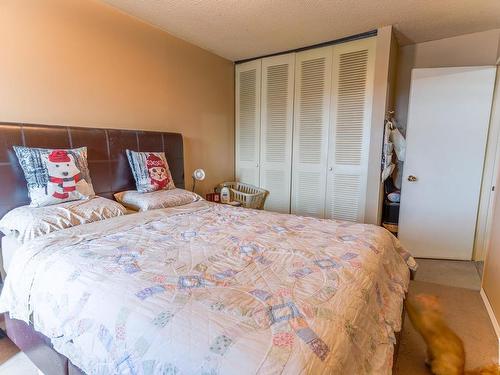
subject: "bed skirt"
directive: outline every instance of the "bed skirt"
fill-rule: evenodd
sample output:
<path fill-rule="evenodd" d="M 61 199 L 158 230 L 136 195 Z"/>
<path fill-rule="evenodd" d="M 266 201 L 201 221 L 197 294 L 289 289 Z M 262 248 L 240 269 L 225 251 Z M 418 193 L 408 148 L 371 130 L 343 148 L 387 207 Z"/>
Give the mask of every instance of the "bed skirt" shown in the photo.
<path fill-rule="evenodd" d="M 10 318 L 8 313 L 5 313 L 5 320 L 7 335 L 18 348 L 23 351 L 41 372 L 46 375 L 82 375 L 85 373 L 72 364 L 68 358 L 54 350 L 48 338 L 42 334 L 34 330 L 34 328 L 23 321 Z"/>

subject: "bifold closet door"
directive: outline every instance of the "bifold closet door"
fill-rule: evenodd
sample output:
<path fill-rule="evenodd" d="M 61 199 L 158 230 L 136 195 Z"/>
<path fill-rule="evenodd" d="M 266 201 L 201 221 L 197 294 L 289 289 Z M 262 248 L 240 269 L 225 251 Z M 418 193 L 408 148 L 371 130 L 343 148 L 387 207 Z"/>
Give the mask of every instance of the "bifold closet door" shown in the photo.
<path fill-rule="evenodd" d="M 260 120 L 261 112 L 260 108 L 261 90 L 261 60 L 256 60 L 247 63 L 236 65 L 235 73 L 236 89 L 235 107 L 236 115 L 236 126 L 235 130 L 236 148 L 236 179 L 239 181 L 259 186 L 259 164 L 260 142 Z"/>
<path fill-rule="evenodd" d="M 375 49 L 375 39 L 371 38 L 333 46 L 333 75 L 328 162 L 326 204 L 325 217 L 334 219 L 363 222 L 365 207 L 367 180 L 368 156 L 370 135 L 373 92 Z"/>
<path fill-rule="evenodd" d="M 286 213 L 290 213 L 291 167 L 293 108 L 294 72 L 295 54 L 288 54 L 262 59 L 262 66 L 261 124 L 260 186 L 270 192 L 265 205 L 266 210 Z"/>
<path fill-rule="evenodd" d="M 324 217 L 325 213 L 325 198 L 328 145 L 332 65 L 332 47 L 325 47 L 301 52 L 296 54 L 295 72 L 294 131 L 293 136 L 292 177 L 292 188 L 291 211 L 296 214 L 309 216 Z"/>

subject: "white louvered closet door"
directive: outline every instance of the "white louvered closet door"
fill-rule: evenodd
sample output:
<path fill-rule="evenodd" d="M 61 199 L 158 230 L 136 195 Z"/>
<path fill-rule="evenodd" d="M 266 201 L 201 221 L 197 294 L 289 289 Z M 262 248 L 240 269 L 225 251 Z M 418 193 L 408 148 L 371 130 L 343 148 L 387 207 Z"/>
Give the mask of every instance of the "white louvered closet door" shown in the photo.
<path fill-rule="evenodd" d="M 296 54 L 295 77 L 294 124 L 292 167 L 292 188 L 291 211 L 295 214 L 308 216 L 325 217 L 325 198 L 328 146 L 332 61 L 332 47 L 326 47 L 302 52 Z"/>
<path fill-rule="evenodd" d="M 286 213 L 290 213 L 291 169 L 293 106 L 294 74 L 295 53 L 262 59 L 261 127 L 260 185 L 260 186 L 270 192 L 265 205 L 266 210 Z"/>
<path fill-rule="evenodd" d="M 334 219 L 363 222 L 364 218 L 369 148 L 374 71 L 375 49 L 375 39 L 372 38 L 333 46 L 333 66 L 332 107 L 328 162 L 326 208 L 326 217 Z"/>
<path fill-rule="evenodd" d="M 259 186 L 259 164 L 260 142 L 260 107 L 261 85 L 261 60 L 257 60 L 246 63 L 237 65 L 235 70 L 236 92 L 235 104 L 236 116 L 236 128 L 235 132 L 236 144 L 236 179 L 239 181 Z"/>

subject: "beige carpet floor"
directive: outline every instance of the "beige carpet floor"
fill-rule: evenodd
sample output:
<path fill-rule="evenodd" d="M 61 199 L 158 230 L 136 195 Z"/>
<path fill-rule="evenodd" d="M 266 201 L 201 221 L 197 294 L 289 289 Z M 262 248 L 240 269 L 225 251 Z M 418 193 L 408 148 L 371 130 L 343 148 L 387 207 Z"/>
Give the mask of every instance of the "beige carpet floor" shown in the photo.
<path fill-rule="evenodd" d="M 432 260 L 419 260 L 420 269 L 417 273 L 416 280 L 411 282 L 409 296 L 421 293 L 433 294 L 438 296 L 442 304 L 445 317 L 450 327 L 463 339 L 466 351 L 466 367 L 469 369 L 495 362 L 498 363 L 498 342 L 483 302 L 479 294 L 480 280 L 475 266 L 470 262 L 438 261 Z M 407 317 L 404 326 L 399 354 L 394 373 L 398 375 L 426 375 L 430 374 L 424 363 L 426 348 L 422 339 L 414 329 Z"/>

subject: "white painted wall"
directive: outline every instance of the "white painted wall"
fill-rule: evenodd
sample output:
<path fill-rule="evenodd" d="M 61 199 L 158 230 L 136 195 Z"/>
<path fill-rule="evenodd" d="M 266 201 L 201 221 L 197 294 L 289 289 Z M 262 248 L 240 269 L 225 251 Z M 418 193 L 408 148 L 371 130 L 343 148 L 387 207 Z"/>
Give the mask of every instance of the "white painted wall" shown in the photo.
<path fill-rule="evenodd" d="M 400 47 L 399 52 L 395 101 L 396 117 L 400 125 L 405 129 L 406 125 L 411 74 L 411 69 L 416 68 L 457 67 L 466 66 L 478 66 L 495 65 L 498 57 L 500 57 L 500 28 L 488 31 L 469 34 L 449 38 L 426 42 Z"/>

